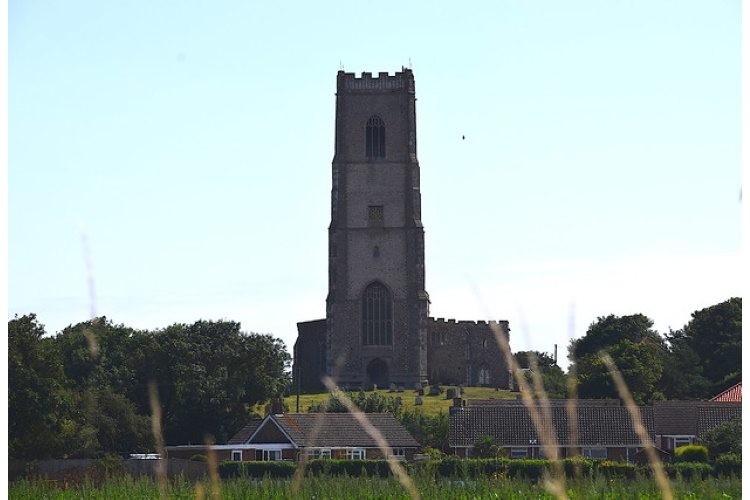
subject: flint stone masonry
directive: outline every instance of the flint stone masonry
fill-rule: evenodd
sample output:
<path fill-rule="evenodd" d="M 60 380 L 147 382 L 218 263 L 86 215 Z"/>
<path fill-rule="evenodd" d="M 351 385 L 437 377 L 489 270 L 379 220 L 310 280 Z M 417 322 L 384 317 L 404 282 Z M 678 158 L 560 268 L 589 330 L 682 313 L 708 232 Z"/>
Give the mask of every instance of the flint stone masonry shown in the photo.
<path fill-rule="evenodd" d="M 495 339 L 495 333 L 508 340 L 508 321 L 490 322 L 457 321 L 429 318 L 429 296 L 425 288 L 425 245 L 421 209 L 420 174 L 416 145 L 416 104 L 414 75 L 409 68 L 393 74 L 363 72 L 360 76 L 342 71 L 337 74 L 334 156 L 331 167 L 331 220 L 328 233 L 329 286 L 324 319 L 298 323 L 299 336 L 295 348 L 294 378 L 298 387 L 321 388 L 321 376 L 328 375 L 340 386 L 371 388 L 376 384 L 382 387 L 414 387 L 420 394 L 429 383 L 483 385 L 510 388 L 510 372 Z M 366 325 L 379 330 L 386 328 L 390 342 L 383 342 L 384 335 L 378 333 L 379 345 L 373 345 L 372 334 L 362 335 Z M 386 290 L 384 302 L 365 302 L 365 292 L 369 290 Z"/>

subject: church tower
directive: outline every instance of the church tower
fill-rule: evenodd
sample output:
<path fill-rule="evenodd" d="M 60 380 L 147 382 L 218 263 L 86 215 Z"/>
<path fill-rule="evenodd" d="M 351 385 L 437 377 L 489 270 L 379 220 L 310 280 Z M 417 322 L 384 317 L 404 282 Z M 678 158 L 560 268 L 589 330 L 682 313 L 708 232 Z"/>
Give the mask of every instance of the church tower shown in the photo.
<path fill-rule="evenodd" d="M 331 221 L 329 228 L 329 287 L 326 316 L 326 372 L 341 386 L 387 386 L 392 383 L 412 387 L 417 383 L 427 384 L 427 325 L 429 298 L 425 289 L 424 232 L 421 220 L 420 180 L 416 146 L 415 86 L 412 70 L 404 69 L 393 76 L 381 72 L 376 78 L 365 72 L 359 79 L 352 73 L 339 72 L 337 76 L 335 150 L 332 166 Z"/>

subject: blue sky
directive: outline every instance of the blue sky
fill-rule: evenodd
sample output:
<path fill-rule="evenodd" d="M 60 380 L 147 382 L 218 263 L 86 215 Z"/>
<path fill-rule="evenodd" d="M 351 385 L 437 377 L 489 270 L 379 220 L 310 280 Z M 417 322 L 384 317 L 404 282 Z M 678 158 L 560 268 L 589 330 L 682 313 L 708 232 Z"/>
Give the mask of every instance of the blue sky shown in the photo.
<path fill-rule="evenodd" d="M 551 351 L 556 343 L 563 359 L 571 336 L 580 336 L 599 315 L 644 313 L 662 333 L 686 325 L 692 312 L 741 294 L 741 1 L 658 1 L 332 2 L 35 2 L 10 0 L 8 14 L 8 316 L 35 312 L 50 334 L 97 314 L 136 328 L 162 328 L 174 323 L 221 318 L 241 321 L 244 330 L 274 334 L 293 346 L 297 322 L 324 317 L 336 74 L 340 68 L 357 73 L 414 69 L 417 94 L 418 155 L 421 165 L 427 283 L 433 317 L 510 320 L 512 348 Z"/>

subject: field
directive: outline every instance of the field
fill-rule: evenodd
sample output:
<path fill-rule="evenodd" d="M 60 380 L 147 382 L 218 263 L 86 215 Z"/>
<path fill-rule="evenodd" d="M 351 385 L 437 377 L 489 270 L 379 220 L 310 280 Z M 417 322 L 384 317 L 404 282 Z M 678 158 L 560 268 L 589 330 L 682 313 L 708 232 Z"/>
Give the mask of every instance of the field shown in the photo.
<path fill-rule="evenodd" d="M 219 483 L 193 482 L 178 478 L 165 485 L 163 492 L 155 479 L 142 477 L 137 479 L 125 478 L 111 478 L 98 485 L 90 482 L 61 488 L 42 481 L 33 482 L 17 481 L 9 484 L 8 499 L 76 499 L 80 498 L 109 500 L 175 498 L 183 499 L 202 498 L 242 499 L 249 498 L 278 499 L 305 498 L 328 499 L 370 498 L 408 499 L 409 495 L 395 479 L 377 479 L 337 477 L 310 477 L 302 480 L 296 493 L 292 491 L 294 484 L 289 480 L 254 480 L 244 479 L 224 480 Z M 436 481 L 431 477 L 414 477 L 415 483 L 422 499 L 468 499 L 483 498 L 506 499 L 543 499 L 552 498 L 536 481 L 491 478 L 464 481 L 442 479 Z M 662 495 L 655 483 L 644 478 L 617 481 L 600 478 L 567 484 L 567 495 L 572 499 L 661 499 Z M 674 497 L 681 499 L 722 499 L 741 498 L 741 479 L 733 478 L 690 481 L 673 481 Z"/>
<path fill-rule="evenodd" d="M 452 400 L 446 398 L 446 391 L 438 396 L 428 396 L 429 386 L 421 398 L 423 403 L 420 407 L 415 405 L 416 392 L 412 389 L 406 389 L 402 392 L 391 392 L 385 388 L 367 392 L 368 395 L 375 392 L 384 397 L 401 397 L 403 410 L 410 410 L 419 409 L 428 415 L 435 415 L 441 411 L 447 413 L 449 407 L 453 404 Z M 497 390 L 493 388 L 475 387 L 466 387 L 462 397 L 466 399 L 515 399 L 519 393 L 513 393 L 508 390 Z M 320 403 L 328 400 L 329 395 L 326 391 L 321 393 L 305 394 L 300 394 L 299 412 L 306 412 L 312 403 Z M 297 398 L 295 394 L 283 399 L 290 412 L 297 412 Z M 445 391 L 449 386 L 441 386 Z"/>

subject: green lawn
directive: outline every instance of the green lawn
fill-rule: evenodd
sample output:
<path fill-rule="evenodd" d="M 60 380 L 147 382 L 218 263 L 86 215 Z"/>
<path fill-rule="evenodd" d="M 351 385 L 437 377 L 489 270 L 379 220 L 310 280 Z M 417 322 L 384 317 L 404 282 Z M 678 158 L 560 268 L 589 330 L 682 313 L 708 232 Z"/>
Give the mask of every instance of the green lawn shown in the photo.
<path fill-rule="evenodd" d="M 428 415 L 433 415 L 442 411 L 447 413 L 449 407 L 453 404 L 452 400 L 446 399 L 447 386 L 440 386 L 445 390 L 440 396 L 422 396 L 422 406 L 415 406 L 415 399 L 417 394 L 412 388 L 400 393 L 390 391 L 386 389 L 374 391 L 384 397 L 401 397 L 404 410 L 410 410 L 419 409 Z M 462 398 L 467 399 L 515 399 L 519 393 L 512 392 L 508 390 L 497 390 L 493 388 L 473 387 L 465 387 Z M 312 403 L 322 402 L 328 400 L 328 392 L 322 392 L 313 394 L 301 394 L 299 400 L 299 412 L 307 412 Z M 284 401 L 290 412 L 297 412 L 297 398 L 295 394 L 284 399 Z M 429 393 L 429 388 L 425 389 L 425 394 Z M 374 392 L 370 390 L 367 394 Z"/>

